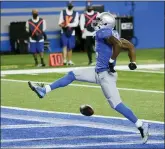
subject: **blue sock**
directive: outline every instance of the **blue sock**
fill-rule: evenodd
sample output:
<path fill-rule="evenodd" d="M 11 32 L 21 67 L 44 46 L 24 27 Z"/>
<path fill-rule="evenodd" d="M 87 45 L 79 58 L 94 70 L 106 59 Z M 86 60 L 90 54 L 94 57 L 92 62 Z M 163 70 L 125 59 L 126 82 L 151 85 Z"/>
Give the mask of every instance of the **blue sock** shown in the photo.
<path fill-rule="evenodd" d="M 53 90 L 57 88 L 66 86 L 75 80 L 75 77 L 73 72 L 72 71 L 70 72 L 62 78 L 61 78 L 58 80 L 54 82 L 50 85 L 51 90 Z"/>
<path fill-rule="evenodd" d="M 138 119 L 137 118 L 131 110 L 122 103 L 121 103 L 117 105 L 115 109 L 117 111 L 127 118 L 129 120 L 134 123 L 136 123 Z"/>

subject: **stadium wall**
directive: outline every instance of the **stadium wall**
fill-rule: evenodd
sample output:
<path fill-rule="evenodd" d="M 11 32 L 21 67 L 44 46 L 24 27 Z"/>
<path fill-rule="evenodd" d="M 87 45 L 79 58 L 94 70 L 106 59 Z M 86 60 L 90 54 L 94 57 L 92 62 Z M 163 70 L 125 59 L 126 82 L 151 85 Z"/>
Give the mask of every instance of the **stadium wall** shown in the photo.
<path fill-rule="evenodd" d="M 27 21 L 31 16 L 31 10 L 36 7 L 39 11 L 40 16 L 44 18 L 47 22 L 47 32 L 48 38 L 51 42 L 51 46 L 52 52 L 61 51 L 60 36 L 60 29 L 58 25 L 58 21 L 59 15 L 61 10 L 65 8 L 67 2 L 63 1 L 58 1 L 40 2 L 34 1 L 28 2 L 24 1 L 20 2 L 11 2 L 13 1 L 8 2 L 2 1 L 1 4 L 1 51 L 10 51 L 10 49 L 8 29 L 10 22 L 15 21 Z M 135 34 L 138 40 L 137 49 L 151 48 L 163 48 L 164 46 L 164 2 L 135 2 L 134 20 Z M 131 8 L 131 2 L 91 2 L 95 5 L 102 4 L 105 6 L 105 10 L 122 15 L 126 15 L 130 14 Z M 74 2 L 75 8 L 80 14 L 82 13 L 86 4 L 85 0 L 80 2 Z"/>

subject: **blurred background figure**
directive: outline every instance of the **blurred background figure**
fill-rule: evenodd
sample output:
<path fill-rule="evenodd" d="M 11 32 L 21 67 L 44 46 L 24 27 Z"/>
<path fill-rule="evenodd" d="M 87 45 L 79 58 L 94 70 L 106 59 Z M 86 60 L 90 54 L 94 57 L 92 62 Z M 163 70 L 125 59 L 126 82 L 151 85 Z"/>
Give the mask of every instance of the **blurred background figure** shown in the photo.
<path fill-rule="evenodd" d="M 32 19 L 29 19 L 26 23 L 26 31 L 29 32 L 30 40 L 30 51 L 33 55 L 35 63 L 35 66 L 45 66 L 44 59 L 44 32 L 46 29 L 46 21 L 38 16 L 38 11 L 35 9 L 33 9 L 32 12 Z M 38 63 L 37 54 L 39 53 L 41 61 L 41 64 Z"/>
<path fill-rule="evenodd" d="M 89 63 L 88 61 L 88 65 L 93 65 L 92 60 L 93 47 L 95 42 L 94 41 L 94 36 L 93 38 L 94 33 L 94 29 L 91 25 L 92 21 L 95 20 L 96 20 L 96 18 L 99 13 L 94 11 L 93 7 L 90 5 L 88 6 L 87 6 L 86 10 L 82 15 L 81 13 L 80 22 L 80 26 L 82 33 L 82 38 L 86 39 L 85 40 L 85 50 L 87 51 L 88 59 Z"/>
<path fill-rule="evenodd" d="M 79 16 L 78 12 L 74 11 L 73 8 L 73 4 L 70 2 L 68 2 L 67 7 L 66 9 L 61 11 L 59 21 L 59 25 L 62 29 L 61 30 L 62 37 L 61 35 L 62 40 L 63 50 L 63 61 L 64 65 L 74 65 L 74 63 L 72 61 L 72 50 L 75 46 L 75 27 L 77 27 L 79 22 Z"/>

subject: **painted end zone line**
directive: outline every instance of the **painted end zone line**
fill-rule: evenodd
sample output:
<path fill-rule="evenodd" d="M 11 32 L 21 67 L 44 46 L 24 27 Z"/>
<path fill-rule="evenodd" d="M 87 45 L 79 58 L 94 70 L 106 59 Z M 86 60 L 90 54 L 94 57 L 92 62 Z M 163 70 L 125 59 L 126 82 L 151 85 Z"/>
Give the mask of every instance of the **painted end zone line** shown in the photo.
<path fill-rule="evenodd" d="M 150 90 L 135 89 L 127 88 L 118 88 L 119 90 L 132 91 L 142 92 L 153 93 L 159 93 L 164 94 L 164 91 Z M 100 88 L 100 86 L 93 85 L 89 85 L 77 84 L 70 84 L 69 86 L 83 87 L 92 88 Z M 6 79 L 1 79 L 1 81 L 17 82 L 25 83 L 29 82 L 26 80 L 20 80 Z M 41 83 L 50 84 L 50 82 L 33 82 L 36 83 Z"/>
<path fill-rule="evenodd" d="M 142 144 L 142 142 L 140 141 L 135 141 L 137 142 L 133 141 L 135 142 L 129 141 L 131 142 L 120 142 L 122 143 L 116 142 L 107 142 L 91 143 L 85 143 L 69 144 L 54 144 L 48 145 L 50 144 L 46 145 L 48 144 L 42 145 L 37 145 L 21 146 L 14 146 L 11 148 L 59 148 L 57 149 L 62 148 L 73 148 L 92 147 L 92 148 L 95 147 L 97 148 L 97 146 L 99 147 L 104 146 L 108 146 L 106 145 L 112 146 L 121 145 L 119 146 L 124 145 L 135 145 Z M 150 140 L 146 143 L 151 145 L 156 144 L 163 144 L 164 142 L 165 141 Z"/>
<path fill-rule="evenodd" d="M 36 109 L 22 108 L 18 107 L 4 106 L 1 105 L 1 108 L 11 109 L 15 110 L 28 111 L 38 112 L 41 113 L 39 112 L 48 113 L 54 114 L 52 113 L 57 114 L 61 114 L 65 115 L 66 114 L 73 115 L 82 116 L 82 114 L 74 113 L 63 112 L 49 111 Z M 114 119 L 127 120 L 126 118 L 120 117 L 106 116 L 98 115 L 94 115 L 93 117 L 108 118 Z M 164 124 L 164 122 L 149 120 L 140 119 L 143 121 L 154 123 L 160 124 Z"/>
<path fill-rule="evenodd" d="M 83 139 L 94 139 L 107 138 L 105 139 L 110 138 L 122 138 L 127 137 L 131 139 L 133 137 L 137 138 L 137 139 L 139 138 L 139 134 L 135 134 L 137 133 L 133 134 L 129 134 L 121 135 L 122 134 L 116 135 L 97 135 L 81 136 L 73 136 L 55 137 L 39 138 L 34 138 L 18 139 L 7 139 L 1 140 L 2 143 L 11 142 L 18 142 L 33 141 L 37 141 L 52 140 L 58 140 L 56 139 L 61 140 L 68 140 Z"/>
<path fill-rule="evenodd" d="M 56 139 L 61 140 L 67 140 L 82 139 L 91 139 L 106 138 L 118 138 L 122 137 L 120 138 L 127 137 L 139 137 L 139 135 L 137 134 L 126 134 L 124 135 L 97 135 L 81 136 L 71 136 L 73 137 L 69 136 L 65 137 L 66 136 L 62 137 L 55 137 L 39 138 L 34 138 L 18 139 L 9 139 L 1 140 L 2 143 L 7 142 L 17 142 L 32 141 L 36 141 L 51 140 L 58 140 Z"/>

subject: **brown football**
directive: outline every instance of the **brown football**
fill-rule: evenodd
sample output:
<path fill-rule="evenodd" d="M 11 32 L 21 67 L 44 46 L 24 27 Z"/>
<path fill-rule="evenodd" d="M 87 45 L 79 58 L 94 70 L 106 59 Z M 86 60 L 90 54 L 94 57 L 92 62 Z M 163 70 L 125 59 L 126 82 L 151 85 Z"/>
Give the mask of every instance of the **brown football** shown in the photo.
<path fill-rule="evenodd" d="M 81 105 L 80 108 L 81 115 L 82 114 L 85 116 L 91 116 L 95 113 L 94 112 L 93 108 L 89 105 Z"/>

